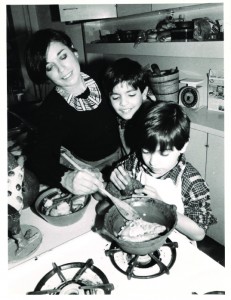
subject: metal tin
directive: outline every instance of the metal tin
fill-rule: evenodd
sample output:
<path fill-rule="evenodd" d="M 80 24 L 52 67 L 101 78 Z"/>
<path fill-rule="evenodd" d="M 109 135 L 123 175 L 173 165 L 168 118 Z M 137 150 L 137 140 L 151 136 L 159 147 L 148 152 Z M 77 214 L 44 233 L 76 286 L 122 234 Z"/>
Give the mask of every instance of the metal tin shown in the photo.
<path fill-rule="evenodd" d="M 183 28 L 185 29 L 172 29 L 171 32 L 171 37 L 172 41 L 184 41 L 193 40 L 193 29 Z"/>

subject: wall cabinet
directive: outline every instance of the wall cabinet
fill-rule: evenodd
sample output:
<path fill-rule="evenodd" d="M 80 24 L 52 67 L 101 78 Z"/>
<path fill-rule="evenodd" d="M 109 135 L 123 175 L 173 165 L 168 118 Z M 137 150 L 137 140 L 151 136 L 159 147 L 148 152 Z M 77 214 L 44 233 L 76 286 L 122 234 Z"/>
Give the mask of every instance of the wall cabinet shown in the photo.
<path fill-rule="evenodd" d="M 188 161 L 199 171 L 203 178 L 205 178 L 206 167 L 206 163 L 207 143 L 207 133 L 202 131 L 196 130 L 191 128 L 189 145 L 188 146 L 185 154 Z"/>
<path fill-rule="evenodd" d="M 225 241 L 224 234 L 224 138 L 207 132 L 193 129 L 191 129 L 191 137 L 190 141 L 189 146 L 185 154 L 187 159 L 201 174 L 205 179 L 209 186 L 211 195 L 211 203 L 212 209 L 214 214 L 218 220 L 218 223 L 214 225 L 211 225 L 206 234 L 224 246 Z"/>
<path fill-rule="evenodd" d="M 186 6 L 197 5 L 195 4 L 185 3 L 187 4 L 180 3 L 170 3 L 166 4 L 152 4 L 152 8 L 151 6 L 152 11 L 155 11 L 169 9 L 173 9 L 181 7 L 181 8 Z"/>
<path fill-rule="evenodd" d="M 117 16 L 120 17 L 132 15 L 143 13 L 151 12 L 151 4 L 141 4 L 143 5 L 137 4 L 118 4 L 117 7 Z"/>
<path fill-rule="evenodd" d="M 224 235 L 225 228 L 224 199 L 224 138 L 210 134 L 208 136 L 208 149 L 207 153 L 206 176 L 206 181 L 208 182 L 211 192 L 211 203 L 214 213 L 218 220 L 218 223 L 210 227 L 207 234 L 212 238 L 220 243 L 224 245 L 225 240 Z"/>
<path fill-rule="evenodd" d="M 101 19 L 109 18 L 113 18 L 117 17 L 116 5 L 114 4 L 110 4 L 106 5 L 102 4 L 99 4 L 95 5 L 59 5 L 59 10 L 60 14 L 61 22 L 70 22 L 86 20 Z"/>

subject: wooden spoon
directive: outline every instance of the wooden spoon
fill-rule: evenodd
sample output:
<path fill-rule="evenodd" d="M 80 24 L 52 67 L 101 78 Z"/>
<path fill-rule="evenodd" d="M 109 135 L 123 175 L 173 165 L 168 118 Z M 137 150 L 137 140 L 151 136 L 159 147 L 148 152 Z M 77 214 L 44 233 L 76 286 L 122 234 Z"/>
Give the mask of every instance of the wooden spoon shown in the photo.
<path fill-rule="evenodd" d="M 110 194 L 108 191 L 103 188 L 99 188 L 99 191 L 104 195 L 108 197 L 115 205 L 122 216 L 126 219 L 130 221 L 135 220 L 141 217 L 139 215 L 138 213 L 132 206 L 125 202 L 124 202 Z"/>
<path fill-rule="evenodd" d="M 110 194 L 110 193 L 103 188 L 99 188 L 99 190 L 103 195 L 108 197 L 114 204 L 117 208 L 121 215 L 126 219 L 130 221 L 140 218 L 139 214 L 138 213 L 132 206 L 125 202 L 124 202 Z M 65 153 L 64 152 L 60 154 L 67 160 L 67 161 L 71 163 L 73 167 L 74 167 L 78 170 L 83 170 L 83 168 L 81 167 L 74 161 Z"/>

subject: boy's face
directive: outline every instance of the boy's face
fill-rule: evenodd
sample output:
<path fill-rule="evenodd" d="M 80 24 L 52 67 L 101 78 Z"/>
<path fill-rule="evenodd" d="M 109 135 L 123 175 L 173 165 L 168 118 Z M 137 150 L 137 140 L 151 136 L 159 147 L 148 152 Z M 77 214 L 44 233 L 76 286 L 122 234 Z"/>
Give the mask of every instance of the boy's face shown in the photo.
<path fill-rule="evenodd" d="M 182 150 L 177 150 L 175 147 L 171 150 L 165 150 L 164 152 L 160 152 L 159 148 L 159 146 L 153 154 L 145 149 L 142 149 L 141 154 L 142 152 L 142 157 L 145 164 L 151 172 L 155 174 L 156 178 L 162 176 L 174 168 L 178 161 L 180 154 L 184 152 L 186 148 L 185 146 Z"/>
<path fill-rule="evenodd" d="M 122 82 L 122 83 L 117 84 L 113 89 L 109 96 L 112 105 L 115 111 L 119 116 L 125 120 L 128 120 L 132 118 L 134 114 L 135 114 L 142 104 L 144 98 L 145 100 L 146 96 L 147 90 L 146 88 L 142 94 L 140 90 L 140 88 L 136 89 L 130 85 L 126 82 Z"/>

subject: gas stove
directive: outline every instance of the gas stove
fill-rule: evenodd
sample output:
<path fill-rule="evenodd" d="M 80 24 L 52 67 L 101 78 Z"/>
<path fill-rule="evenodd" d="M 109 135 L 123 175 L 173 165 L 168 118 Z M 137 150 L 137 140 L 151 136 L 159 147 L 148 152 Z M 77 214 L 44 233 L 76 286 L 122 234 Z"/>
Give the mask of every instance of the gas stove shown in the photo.
<path fill-rule="evenodd" d="M 28 292 L 27 295 L 74 295 L 111 294 L 111 292 L 114 288 L 113 284 L 109 283 L 109 282 L 106 276 L 100 269 L 95 266 L 92 259 L 88 259 L 86 263 L 78 262 L 69 263 L 58 266 L 53 261 L 52 266 L 53 268 L 41 279 L 35 288 L 33 292 Z"/>
<path fill-rule="evenodd" d="M 173 265 L 176 259 L 176 247 L 178 247 L 177 243 L 173 242 L 168 238 L 164 244 L 157 250 L 153 252 L 146 255 L 137 255 L 124 252 L 114 241 L 111 245 L 110 249 L 105 251 L 105 254 L 110 257 L 112 263 L 115 267 L 117 269 L 127 276 L 128 279 L 134 278 L 145 279 L 154 278 L 162 275 L 166 273 L 169 274 L 169 270 Z"/>
<path fill-rule="evenodd" d="M 172 297 L 187 296 L 194 294 L 200 295 L 207 292 L 216 291 L 227 291 L 226 280 L 226 269 L 195 247 L 187 238 L 175 230 L 171 233 L 163 246 L 154 253 L 138 257 L 123 252 L 114 244 L 98 233 L 86 228 L 76 237 L 71 236 L 72 229 L 68 226 L 61 229 L 54 226 L 49 226 L 40 220 L 41 224 L 49 227 L 49 232 L 44 231 L 44 227 L 38 226 L 43 236 L 43 242 L 48 239 L 47 235 L 54 240 L 59 238 L 58 231 L 62 232 L 63 236 L 68 236 L 69 240 L 65 241 L 57 241 L 54 247 L 41 245 L 43 252 L 39 248 L 32 257 L 11 267 L 8 272 L 8 296 L 21 296 L 35 293 L 52 295 L 73 294 L 83 295 L 90 294 L 108 294 L 119 297 L 130 296 L 143 296 L 147 299 L 160 296 Z M 92 226 L 94 216 L 90 215 L 88 225 Z M 88 212 L 94 214 L 94 204 Z"/>

